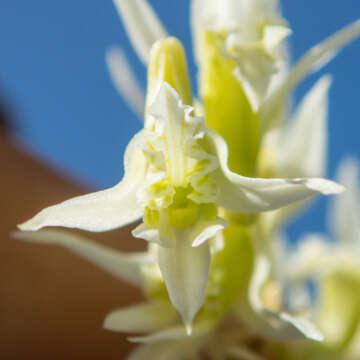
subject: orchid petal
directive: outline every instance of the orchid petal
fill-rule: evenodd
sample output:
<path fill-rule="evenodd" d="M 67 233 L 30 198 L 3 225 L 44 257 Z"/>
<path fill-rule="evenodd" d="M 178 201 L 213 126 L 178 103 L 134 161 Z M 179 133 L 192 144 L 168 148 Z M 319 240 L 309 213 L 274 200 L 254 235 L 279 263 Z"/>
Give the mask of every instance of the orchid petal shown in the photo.
<path fill-rule="evenodd" d="M 228 152 L 227 146 L 224 140 L 217 134 L 209 129 L 207 138 L 209 144 L 216 153 L 220 163 L 220 169 L 216 170 L 214 174 L 215 181 L 218 186 L 218 205 L 230 210 L 246 213 L 253 213 L 271 210 L 308 198 L 317 194 L 335 194 L 343 191 L 343 187 L 331 181 L 319 178 L 274 179 L 250 178 L 242 176 L 230 171 L 227 164 Z"/>
<path fill-rule="evenodd" d="M 149 355 L 155 359 L 160 360 L 166 360 L 170 359 L 177 360 L 183 360 L 183 344 L 175 344 L 172 342 L 165 342 L 163 343 L 147 344 L 136 347 L 125 360 L 149 360 Z"/>
<path fill-rule="evenodd" d="M 335 200 L 333 200 L 328 222 L 335 239 L 340 243 L 349 245 L 354 248 L 358 249 L 360 246 L 360 197 L 358 185 L 359 177 L 359 166 L 356 160 L 349 158 L 341 162 L 338 172 L 337 180 L 347 188 L 346 192 Z"/>
<path fill-rule="evenodd" d="M 236 345 L 231 347 L 230 347 L 227 352 L 228 355 L 232 358 L 238 360 L 266 360 L 264 357 L 257 354 L 252 350 L 248 349 L 246 346 L 242 345 Z"/>
<path fill-rule="evenodd" d="M 191 237 L 194 239 L 192 243 L 192 247 L 197 247 L 201 245 L 218 234 L 222 230 L 228 226 L 228 223 L 224 220 L 218 217 L 211 221 L 207 221 L 203 220 L 197 222 L 192 232 Z"/>
<path fill-rule="evenodd" d="M 280 142 L 277 147 L 277 166 L 276 175 L 283 177 L 312 176 L 324 176 L 326 169 L 327 131 L 328 103 L 328 93 L 331 82 L 331 77 L 325 74 L 306 95 L 289 125 L 285 127 L 281 135 Z"/>
<path fill-rule="evenodd" d="M 357 20 L 315 46 L 310 49 L 295 66 L 291 72 L 286 82 L 283 86 L 289 90 L 302 80 L 307 74 L 315 70 L 319 70 L 318 64 L 321 63 L 326 64 L 325 60 L 329 59 L 333 53 L 338 51 L 347 44 L 359 37 L 360 33 L 360 20 Z"/>
<path fill-rule="evenodd" d="M 138 56 L 143 63 L 147 65 L 149 61 L 150 50 L 154 42 L 162 38 L 167 37 L 167 33 L 158 17 L 146 0 L 114 0 L 115 5 L 120 15 L 133 46 Z"/>
<path fill-rule="evenodd" d="M 109 72 L 114 85 L 119 93 L 126 101 L 129 106 L 138 117 L 143 122 L 145 105 L 145 95 L 143 90 L 137 80 L 122 50 L 116 47 L 111 47 L 106 53 L 106 60 Z"/>
<path fill-rule="evenodd" d="M 176 237 L 177 231 L 166 224 L 166 226 L 161 224 L 159 229 L 150 227 L 144 223 L 143 223 L 138 226 L 132 231 L 132 235 L 137 238 L 140 238 L 145 240 L 162 246 L 163 247 L 171 247 L 175 246 Z M 195 224 L 189 231 L 189 236 L 193 239 L 192 246 L 197 247 L 201 245 L 209 239 L 213 237 L 220 231 L 227 227 L 228 223 L 224 220 L 218 217 L 213 220 L 209 221 L 199 219 Z"/>
<path fill-rule="evenodd" d="M 236 50 L 239 54 L 239 60 L 237 60 L 238 66 L 235 71 L 234 74 L 240 82 L 254 112 L 258 112 L 260 106 L 264 99 L 268 89 L 272 75 L 276 73 L 276 68 L 274 60 L 263 46 L 259 46 L 256 44 L 251 46 L 241 46 Z"/>
<path fill-rule="evenodd" d="M 125 254 L 106 247 L 89 240 L 81 236 L 61 231 L 53 230 L 44 230 L 37 232 L 16 232 L 12 234 L 14 238 L 34 243 L 45 244 L 58 245 L 63 247 L 96 265 L 106 272 L 116 277 L 126 281 L 133 285 L 141 287 L 143 284 L 143 276 L 141 270 L 142 265 L 152 263 L 154 260 L 146 253 L 131 253 Z"/>
<path fill-rule="evenodd" d="M 315 316 L 316 322 L 324 334 L 327 346 L 335 347 L 340 350 L 345 349 L 356 340 L 356 334 L 359 327 L 360 315 L 360 273 L 358 263 L 356 268 L 351 269 L 347 269 L 346 265 L 337 269 L 337 271 L 325 277 L 318 282 L 317 293 L 317 306 Z"/>
<path fill-rule="evenodd" d="M 267 93 L 273 77 L 278 72 L 278 62 L 272 54 L 278 46 L 291 32 L 289 28 L 285 26 L 275 25 L 269 25 L 264 28 L 264 36 L 262 42 L 250 44 L 235 45 L 234 47 L 237 54 L 235 58 L 239 66 L 235 69 L 235 75 L 241 83 L 248 99 L 254 112 L 258 111 Z"/>
<path fill-rule="evenodd" d="M 278 177 L 317 176 L 324 176 L 326 171 L 328 103 L 328 91 L 331 84 L 331 76 L 325 75 L 320 79 L 306 95 L 299 106 L 295 115 L 289 124 L 285 125 L 278 130 L 274 131 L 268 136 L 270 151 L 274 151 L 274 166 L 273 173 Z M 277 228 L 287 219 L 304 208 L 310 202 L 304 201 L 264 214 L 270 230 Z"/>
<path fill-rule="evenodd" d="M 287 26 L 275 25 L 267 25 L 264 29 L 264 36 L 263 40 L 265 47 L 269 53 L 272 53 L 283 40 L 289 36 L 293 32 Z"/>
<path fill-rule="evenodd" d="M 126 360 L 149 360 L 149 353 L 153 359 L 160 360 L 182 360 L 185 358 L 190 358 L 194 360 L 197 359 L 194 356 L 202 344 L 198 340 L 191 337 L 181 341 L 179 340 L 162 341 L 154 343 L 147 343 L 137 347 L 131 352 L 129 356 Z"/>
<path fill-rule="evenodd" d="M 248 325 L 265 338 L 280 341 L 287 341 L 291 339 L 302 339 L 306 338 L 317 341 L 322 341 L 323 337 L 319 330 L 310 322 L 307 319 L 299 317 L 294 317 L 287 313 L 283 312 L 276 312 L 268 310 L 264 307 L 261 295 L 262 288 L 269 275 L 270 269 L 270 263 L 263 255 L 259 255 L 256 260 L 254 272 L 250 283 L 249 296 L 250 306 L 254 313 L 245 316 L 245 321 L 248 321 Z"/>
<path fill-rule="evenodd" d="M 191 26 L 193 37 L 193 46 L 197 61 L 200 57 L 201 41 L 201 31 L 205 28 L 217 31 L 240 29 L 239 32 L 245 37 L 247 37 L 249 29 L 254 27 L 258 30 L 254 25 L 254 21 L 261 23 L 260 19 L 278 18 L 277 14 L 279 13 L 277 0 L 225 0 L 221 1 L 215 0 L 191 0 Z M 283 23 L 279 18 L 277 22 Z"/>
<path fill-rule="evenodd" d="M 196 314 L 202 306 L 204 300 L 210 264 L 210 246 L 208 241 L 197 247 L 191 247 L 192 239 L 182 235 L 187 231 L 177 230 L 178 234 L 174 247 L 168 248 L 160 246 L 158 249 L 158 263 L 168 291 L 172 304 L 179 312 L 186 327 L 188 333 L 191 333 L 191 324 Z"/>
<path fill-rule="evenodd" d="M 185 328 L 181 325 L 175 325 L 166 329 L 152 334 L 147 336 L 135 337 L 129 338 L 130 341 L 136 343 L 157 343 L 157 342 L 174 340 L 178 341 L 190 339 L 195 340 L 193 339 L 199 338 L 208 334 L 214 329 L 214 322 L 210 321 L 204 321 L 194 324 L 192 331 L 190 338 L 189 334 Z"/>
<path fill-rule="evenodd" d="M 160 245 L 165 246 L 165 243 L 161 241 L 159 231 L 158 229 L 149 227 L 144 223 L 143 223 L 139 225 L 133 230 L 132 231 L 132 235 L 136 238 L 144 239 L 144 240 Z"/>
<path fill-rule="evenodd" d="M 136 194 L 144 179 L 146 168 L 146 161 L 141 151 L 137 145 L 143 134 L 139 132 L 132 140 L 129 144 L 126 150 L 124 163 L 125 167 L 125 175 L 122 181 L 112 188 L 77 197 L 44 209 L 31 219 L 17 227 L 24 231 L 34 231 L 42 228 L 46 226 L 62 226 L 72 228 L 76 228 L 96 232 L 106 231 L 121 227 L 127 224 L 134 222 L 142 216 L 142 208 L 138 202 Z"/>
<path fill-rule="evenodd" d="M 113 311 L 107 315 L 104 321 L 103 327 L 108 330 L 119 332 L 131 332 L 140 333 L 153 332 L 170 325 L 176 321 L 178 317 L 176 310 L 172 307 L 170 303 L 160 302 L 154 302 L 152 303 L 145 303 L 116 310 Z"/>
<path fill-rule="evenodd" d="M 275 90 L 271 94 L 265 101 L 262 106 L 260 113 L 264 122 L 263 127 L 265 131 L 271 126 L 273 121 L 277 118 L 276 114 L 279 109 L 279 103 L 281 103 L 286 94 L 287 94 L 307 75 L 312 72 L 319 70 L 320 65 L 324 65 L 337 54 L 340 49 L 360 36 L 360 20 L 357 20 L 310 49 L 293 68 L 292 70 L 284 82 Z"/>

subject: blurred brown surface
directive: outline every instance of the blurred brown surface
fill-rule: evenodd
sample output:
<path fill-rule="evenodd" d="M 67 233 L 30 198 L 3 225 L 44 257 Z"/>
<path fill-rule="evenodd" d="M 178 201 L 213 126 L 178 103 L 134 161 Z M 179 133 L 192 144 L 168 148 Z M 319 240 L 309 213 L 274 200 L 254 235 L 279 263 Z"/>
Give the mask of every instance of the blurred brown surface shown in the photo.
<path fill-rule="evenodd" d="M 47 359 L 123 359 L 131 346 L 124 335 L 102 330 L 102 323 L 105 316 L 110 310 L 135 302 L 141 298 L 139 291 L 104 273 L 99 269 L 65 250 L 54 246 L 46 246 L 24 243 L 9 237 L 8 233 L 16 229 L 16 224 L 27 219 L 44 207 L 86 192 L 86 189 L 76 186 L 14 146 L 4 135 L 0 132 L 0 162 L 1 166 L 0 209 L 0 348 L 2 360 Z M 87 233 L 86 235 L 101 242 L 122 250 L 137 250 L 143 245 L 140 240 L 133 239 L 128 228 L 113 232 L 98 234 Z"/>

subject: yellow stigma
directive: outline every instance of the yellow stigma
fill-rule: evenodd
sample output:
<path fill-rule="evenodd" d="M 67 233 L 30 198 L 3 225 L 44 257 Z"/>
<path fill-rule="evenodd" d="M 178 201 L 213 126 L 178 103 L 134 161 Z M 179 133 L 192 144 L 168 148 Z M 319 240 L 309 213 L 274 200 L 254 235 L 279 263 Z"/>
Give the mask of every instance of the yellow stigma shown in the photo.
<path fill-rule="evenodd" d="M 190 186 L 186 187 L 180 187 L 176 188 L 174 198 L 172 203 L 167 210 L 168 219 L 171 225 L 179 229 L 184 229 L 194 224 L 198 217 L 199 211 L 199 205 L 192 201 L 188 197 L 192 190 Z"/>

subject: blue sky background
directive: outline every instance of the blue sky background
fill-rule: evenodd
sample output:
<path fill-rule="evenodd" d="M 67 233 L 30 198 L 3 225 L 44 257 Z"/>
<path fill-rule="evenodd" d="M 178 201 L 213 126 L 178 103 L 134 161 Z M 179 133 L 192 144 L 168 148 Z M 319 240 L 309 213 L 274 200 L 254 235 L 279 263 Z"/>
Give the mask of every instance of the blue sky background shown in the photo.
<path fill-rule="evenodd" d="M 5 101 L 17 125 L 16 138 L 20 143 L 39 157 L 73 177 L 96 188 L 104 188 L 115 184 L 123 176 L 122 159 L 125 146 L 134 133 L 140 129 L 141 123 L 127 107 L 114 88 L 108 75 L 104 59 L 104 52 L 110 45 L 118 44 L 124 49 L 140 80 L 145 87 L 145 70 L 133 51 L 111 0 L 67 0 L 59 1 L 39 0 L 27 1 L 1 0 L 0 9 L 0 97 Z M 335 60 L 319 73 L 311 76 L 295 91 L 297 101 L 321 74 L 329 72 L 335 76 L 330 96 L 329 176 L 333 176 L 337 164 L 342 156 L 349 154 L 359 157 L 360 104 L 360 40 L 345 49 Z M 283 1 L 284 16 L 289 20 L 294 32 L 292 39 L 292 59 L 297 59 L 311 46 L 342 27 L 360 17 L 360 0 L 331 1 L 327 0 L 305 1 Z M 152 0 L 152 4 L 164 22 L 170 34 L 181 38 L 190 55 L 192 49 L 188 22 L 189 1 Z M 302 219 L 291 226 L 290 231 L 293 238 L 303 231 L 320 231 L 324 229 L 325 200 L 320 200 Z M 195 84 L 195 68 L 189 57 L 192 79 Z"/>

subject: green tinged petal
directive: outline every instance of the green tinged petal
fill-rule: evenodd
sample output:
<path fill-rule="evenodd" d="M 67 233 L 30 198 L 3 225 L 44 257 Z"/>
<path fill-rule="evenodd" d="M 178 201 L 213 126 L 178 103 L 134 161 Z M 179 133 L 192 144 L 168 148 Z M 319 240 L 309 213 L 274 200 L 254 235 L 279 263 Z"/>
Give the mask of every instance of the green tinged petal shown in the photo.
<path fill-rule="evenodd" d="M 17 239 L 29 242 L 50 245 L 58 245 L 83 258 L 94 264 L 104 271 L 135 286 L 140 287 L 144 286 L 144 278 L 141 270 L 142 266 L 153 264 L 156 260 L 151 254 L 146 252 L 142 253 L 122 253 L 87 239 L 80 235 L 62 231 L 54 230 L 43 230 L 36 232 L 25 231 L 12 233 L 12 236 Z"/>
<path fill-rule="evenodd" d="M 168 248 L 160 246 L 158 250 L 158 261 L 161 272 L 168 290 L 169 296 L 173 305 L 179 312 L 186 327 L 188 334 L 190 334 L 193 320 L 195 316 L 203 304 L 208 277 L 211 257 L 209 241 L 197 247 L 192 247 L 185 234 L 182 237 L 179 229 L 179 235 L 175 243 L 174 247 Z"/>
<path fill-rule="evenodd" d="M 222 53 L 221 42 L 216 34 L 204 30 L 202 34 L 202 43 L 203 49 L 201 59 L 200 88 L 203 101 L 206 121 L 208 126 L 218 132 L 224 138 L 228 145 L 230 154 L 229 159 L 229 166 L 233 171 L 244 175 L 251 176 L 255 175 L 256 164 L 260 141 L 259 121 L 259 117 L 253 112 L 241 85 L 233 73 L 237 66 L 236 61 L 224 57 Z"/>
<path fill-rule="evenodd" d="M 169 84 L 179 95 L 183 103 L 187 105 L 192 105 L 193 100 L 187 68 L 186 57 L 182 44 L 176 38 L 170 37 L 158 41 L 154 44 L 151 50 L 149 67 L 148 68 L 148 81 L 147 102 L 147 106 L 151 105 L 161 85 L 165 82 Z"/>
<path fill-rule="evenodd" d="M 215 254 L 212 261 L 209 282 L 214 289 L 214 296 L 209 292 L 206 303 L 212 303 L 212 298 L 216 302 L 217 306 L 221 306 L 219 310 L 226 310 L 230 308 L 236 299 L 247 294 L 247 289 L 252 270 L 254 252 L 248 227 L 231 225 L 223 230 L 225 245 L 223 250 Z"/>
<path fill-rule="evenodd" d="M 169 302 L 152 302 L 139 304 L 115 310 L 107 315 L 104 321 L 103 327 L 108 330 L 119 332 L 128 332 L 141 333 L 158 331 L 166 326 L 169 326 L 175 323 L 178 319 L 178 315 L 176 311 Z"/>
<path fill-rule="evenodd" d="M 318 295 L 319 301 L 317 305 L 318 310 L 315 318 L 318 325 L 325 337 L 325 345 L 339 350 L 345 348 L 350 342 L 357 331 L 360 320 L 360 273 L 354 269 L 346 269 L 332 274 L 321 280 L 318 285 Z"/>

